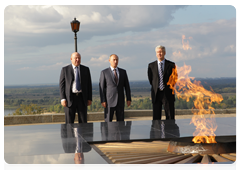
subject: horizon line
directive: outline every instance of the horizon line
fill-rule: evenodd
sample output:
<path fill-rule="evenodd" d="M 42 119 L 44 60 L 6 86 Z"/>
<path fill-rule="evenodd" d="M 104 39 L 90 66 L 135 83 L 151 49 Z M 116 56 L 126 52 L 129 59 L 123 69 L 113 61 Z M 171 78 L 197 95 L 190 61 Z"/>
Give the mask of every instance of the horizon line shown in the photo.
<path fill-rule="evenodd" d="M 35 84 L 12 84 L 4 85 L 4 87 L 11 86 L 46 86 L 53 85 L 57 85 L 60 83 L 37 83 Z M 205 77 L 207 78 L 194 78 L 197 79 L 224 79 L 235 78 L 236 80 L 236 77 L 219 77 L 211 78 Z M 128 82 L 136 82 L 147 81 L 148 83 L 148 80 L 133 80 Z M 92 82 L 92 84 L 95 84 L 100 82 L 94 82 L 96 81 Z"/>

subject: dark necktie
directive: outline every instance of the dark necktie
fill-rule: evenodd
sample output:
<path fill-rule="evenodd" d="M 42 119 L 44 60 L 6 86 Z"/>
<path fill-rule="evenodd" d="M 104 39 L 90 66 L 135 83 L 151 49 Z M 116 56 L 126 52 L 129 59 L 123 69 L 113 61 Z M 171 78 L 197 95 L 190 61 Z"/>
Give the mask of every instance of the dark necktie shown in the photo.
<path fill-rule="evenodd" d="M 163 90 L 164 89 L 163 78 L 162 64 L 160 61 L 159 65 L 160 64 L 159 78 L 159 86 L 160 90 Z"/>
<path fill-rule="evenodd" d="M 118 77 L 116 71 L 116 69 L 114 69 L 115 81 L 117 85 L 118 82 Z"/>
<path fill-rule="evenodd" d="M 79 76 L 78 67 L 75 67 L 76 79 L 76 88 L 79 92 L 81 89 L 80 79 Z"/>

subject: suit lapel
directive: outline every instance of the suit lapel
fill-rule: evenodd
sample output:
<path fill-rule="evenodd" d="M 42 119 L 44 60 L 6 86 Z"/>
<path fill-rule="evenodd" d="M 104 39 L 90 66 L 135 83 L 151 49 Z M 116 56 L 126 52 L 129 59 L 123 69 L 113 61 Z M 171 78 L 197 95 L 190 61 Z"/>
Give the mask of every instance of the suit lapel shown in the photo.
<path fill-rule="evenodd" d="M 119 84 L 121 77 L 121 71 L 118 67 L 119 78 L 118 76 L 118 81 L 117 86 Z"/>
<path fill-rule="evenodd" d="M 158 64 L 158 60 L 156 60 L 154 66 L 153 64 L 154 68 L 153 66 L 153 72 L 157 73 L 158 81 L 159 83 L 159 77 Z"/>
<path fill-rule="evenodd" d="M 69 66 L 69 67 L 71 79 L 73 82 L 74 78 L 74 71 L 72 65 Z"/>
<path fill-rule="evenodd" d="M 80 71 L 80 83 L 82 86 L 82 80 L 81 82 L 84 72 L 83 74 L 83 69 L 80 63 L 79 67 Z"/>
<path fill-rule="evenodd" d="M 163 75 L 163 77 L 165 73 L 169 66 L 168 60 L 165 59 L 165 63 Z"/>
<path fill-rule="evenodd" d="M 157 71 L 158 73 L 158 60 L 156 60 L 154 66 L 153 70 L 154 72 Z"/>
<path fill-rule="evenodd" d="M 68 68 L 70 75 L 69 73 L 70 81 L 70 87 L 71 87 L 74 80 L 74 74 L 72 64 L 70 64 Z"/>

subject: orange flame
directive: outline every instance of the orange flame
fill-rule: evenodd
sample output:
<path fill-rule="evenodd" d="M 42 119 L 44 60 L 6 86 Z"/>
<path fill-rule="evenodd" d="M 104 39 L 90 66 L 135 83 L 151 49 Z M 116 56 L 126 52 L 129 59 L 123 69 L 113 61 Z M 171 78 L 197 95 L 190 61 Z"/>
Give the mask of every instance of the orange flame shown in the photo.
<path fill-rule="evenodd" d="M 198 167 L 197 165 L 196 170 L 218 170 L 218 168 L 217 163 L 216 165 L 213 161 L 211 164 L 205 163 L 198 163 Z"/>
<path fill-rule="evenodd" d="M 173 52 L 173 55 L 177 57 L 181 57 L 182 55 L 180 51 L 176 52 Z"/>
<path fill-rule="evenodd" d="M 183 49 L 186 50 L 191 49 L 189 50 L 193 49 L 189 46 L 189 41 L 187 40 L 187 42 L 184 42 L 184 39 L 188 39 L 192 39 L 192 37 L 186 38 L 185 35 L 182 35 L 182 39 Z"/>
<path fill-rule="evenodd" d="M 189 102 L 190 98 L 194 97 L 194 107 L 192 108 L 192 112 L 194 115 L 191 120 L 190 124 L 193 123 L 196 127 L 196 131 L 192 134 L 195 136 L 192 141 L 195 143 L 216 143 L 215 138 L 215 134 L 214 132 L 216 131 L 217 127 L 215 120 L 215 114 L 214 109 L 215 108 L 211 107 L 212 102 L 215 102 L 220 103 L 223 99 L 221 95 L 216 93 L 211 89 L 211 91 L 206 90 L 201 84 L 201 82 L 199 81 L 194 80 L 194 77 L 189 77 L 188 75 L 191 71 L 191 66 L 187 66 L 185 63 L 183 67 L 177 67 L 173 68 L 173 70 L 172 74 L 169 79 L 167 85 L 170 85 L 171 90 L 172 88 L 172 92 L 174 95 L 174 89 L 178 99 L 181 98 Z M 210 118 L 205 118 L 205 115 L 210 115 Z"/>

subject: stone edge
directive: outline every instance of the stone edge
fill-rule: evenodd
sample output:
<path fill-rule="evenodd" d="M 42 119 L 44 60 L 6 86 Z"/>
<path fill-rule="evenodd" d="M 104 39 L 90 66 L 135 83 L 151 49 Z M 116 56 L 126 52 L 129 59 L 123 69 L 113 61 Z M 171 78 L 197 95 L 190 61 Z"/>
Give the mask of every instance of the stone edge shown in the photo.
<path fill-rule="evenodd" d="M 60 113 L 62 114 L 56 114 L 36 115 L 31 115 L 11 116 L 5 116 L 4 119 L 4 125 L 10 125 L 27 124 L 46 123 L 56 123 L 65 122 L 65 117 L 64 113 Z M 125 118 L 136 117 L 151 117 L 152 115 L 152 110 L 125 110 Z M 104 121 L 104 113 L 102 112 L 89 112 L 87 116 L 87 120 L 90 121 Z M 215 114 L 231 114 L 235 113 L 236 115 L 236 109 L 216 109 L 214 110 Z M 175 115 L 193 115 L 192 110 L 188 109 L 176 109 L 175 111 Z M 164 110 L 163 111 L 163 115 L 165 115 Z M 77 115 L 75 121 L 77 122 Z"/>

